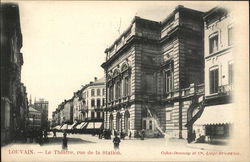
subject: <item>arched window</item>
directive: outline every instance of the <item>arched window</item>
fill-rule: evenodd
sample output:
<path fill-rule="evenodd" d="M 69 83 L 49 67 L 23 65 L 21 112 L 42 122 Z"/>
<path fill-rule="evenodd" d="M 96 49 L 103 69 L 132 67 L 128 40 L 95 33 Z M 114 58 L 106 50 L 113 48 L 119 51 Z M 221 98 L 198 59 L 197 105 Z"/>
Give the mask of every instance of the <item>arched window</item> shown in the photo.
<path fill-rule="evenodd" d="M 113 116 L 114 115 L 110 114 L 109 121 L 109 129 L 112 130 L 113 130 Z"/>
<path fill-rule="evenodd" d="M 121 112 L 117 112 L 116 119 L 116 130 L 117 132 L 121 132 L 122 124 L 122 117 L 120 113 Z"/>
<path fill-rule="evenodd" d="M 116 88 L 115 95 L 116 99 L 120 98 L 121 96 L 121 83 L 119 80 L 116 84 Z"/>
<path fill-rule="evenodd" d="M 126 111 L 124 115 L 124 127 L 125 133 L 129 133 L 128 132 L 130 128 L 130 115 L 129 111 Z"/>
<path fill-rule="evenodd" d="M 128 75 L 124 77 L 123 86 L 123 96 L 126 96 L 130 95 L 130 83 L 131 85 L 130 81 L 131 83 L 130 75 Z"/>

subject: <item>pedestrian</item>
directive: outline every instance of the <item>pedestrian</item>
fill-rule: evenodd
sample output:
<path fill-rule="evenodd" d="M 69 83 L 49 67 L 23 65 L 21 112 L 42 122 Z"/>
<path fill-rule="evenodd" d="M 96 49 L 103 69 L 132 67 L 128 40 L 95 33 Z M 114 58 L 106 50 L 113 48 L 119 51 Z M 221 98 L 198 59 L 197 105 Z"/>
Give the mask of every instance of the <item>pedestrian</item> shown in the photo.
<path fill-rule="evenodd" d="M 43 143 L 43 132 L 40 128 L 39 135 L 39 144 L 42 145 Z"/>
<path fill-rule="evenodd" d="M 141 131 L 141 140 L 144 140 L 145 132 L 143 128 Z"/>
<path fill-rule="evenodd" d="M 194 129 L 192 136 L 193 138 L 192 142 L 193 141 L 197 140 L 196 139 L 196 133 Z"/>
<path fill-rule="evenodd" d="M 116 133 L 114 140 L 113 138 L 114 148 L 115 150 L 119 150 L 120 139 L 117 135 Z"/>
<path fill-rule="evenodd" d="M 132 133 L 130 130 L 129 135 L 129 139 L 131 139 Z"/>
<path fill-rule="evenodd" d="M 53 129 L 53 138 L 56 138 L 56 131 L 57 130 Z"/>
<path fill-rule="evenodd" d="M 47 142 L 47 134 L 48 136 L 46 128 L 43 133 L 44 138 L 44 142 Z"/>
<path fill-rule="evenodd" d="M 62 147 L 63 150 L 67 150 L 68 147 L 67 142 L 67 133 L 65 131 L 63 134 Z"/>

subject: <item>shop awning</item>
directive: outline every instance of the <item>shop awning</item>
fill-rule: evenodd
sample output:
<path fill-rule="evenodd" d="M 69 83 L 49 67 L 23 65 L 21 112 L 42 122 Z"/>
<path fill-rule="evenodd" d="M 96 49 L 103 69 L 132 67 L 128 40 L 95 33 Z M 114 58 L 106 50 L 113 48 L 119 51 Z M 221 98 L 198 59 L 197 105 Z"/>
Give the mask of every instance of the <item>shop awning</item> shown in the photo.
<path fill-rule="evenodd" d="M 84 127 L 86 123 L 87 122 L 83 122 L 79 124 L 76 126 L 76 129 L 82 129 L 82 127 Z"/>
<path fill-rule="evenodd" d="M 87 129 L 100 129 L 102 125 L 102 122 L 89 122 L 86 128 Z"/>
<path fill-rule="evenodd" d="M 66 124 L 62 125 L 63 126 L 59 129 L 63 130 L 66 130 L 68 128 L 68 124 Z"/>
<path fill-rule="evenodd" d="M 196 120 L 194 124 L 195 125 L 207 125 L 220 124 L 233 123 L 233 115 L 234 111 L 233 108 L 233 104 L 225 104 L 221 105 L 207 106 L 204 108 L 204 111 L 201 116 L 201 117 Z"/>
<path fill-rule="evenodd" d="M 77 123 L 76 122 L 71 125 L 68 125 L 68 130 L 73 129 L 76 125 Z"/>

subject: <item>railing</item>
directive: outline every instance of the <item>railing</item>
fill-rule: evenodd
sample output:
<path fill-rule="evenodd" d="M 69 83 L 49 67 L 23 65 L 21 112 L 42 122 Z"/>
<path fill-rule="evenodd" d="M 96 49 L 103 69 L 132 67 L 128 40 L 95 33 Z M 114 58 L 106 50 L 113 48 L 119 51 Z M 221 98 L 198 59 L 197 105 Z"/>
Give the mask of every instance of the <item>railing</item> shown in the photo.
<path fill-rule="evenodd" d="M 233 87 L 232 84 L 227 84 L 229 85 L 223 85 L 218 87 L 218 93 L 221 93 L 219 94 L 224 93 L 228 93 L 233 91 Z"/>
<path fill-rule="evenodd" d="M 197 85 L 191 84 L 190 87 L 182 89 L 179 91 L 173 91 L 165 93 L 162 97 L 164 98 L 162 99 L 170 99 L 176 97 L 188 97 L 196 94 L 200 95 L 204 94 L 204 84 L 201 84 Z"/>

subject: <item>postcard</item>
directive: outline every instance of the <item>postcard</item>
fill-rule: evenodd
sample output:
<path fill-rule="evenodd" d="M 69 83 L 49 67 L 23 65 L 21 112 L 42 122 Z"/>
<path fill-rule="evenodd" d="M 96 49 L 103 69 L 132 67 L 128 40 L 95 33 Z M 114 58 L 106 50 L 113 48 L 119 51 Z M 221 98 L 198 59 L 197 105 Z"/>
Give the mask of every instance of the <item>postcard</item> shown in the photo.
<path fill-rule="evenodd" d="M 3 0 L 1 5 L 1 161 L 144 161 L 249 161 L 249 25 L 249 8 L 248 1 L 67 1 L 17 1 Z"/>

